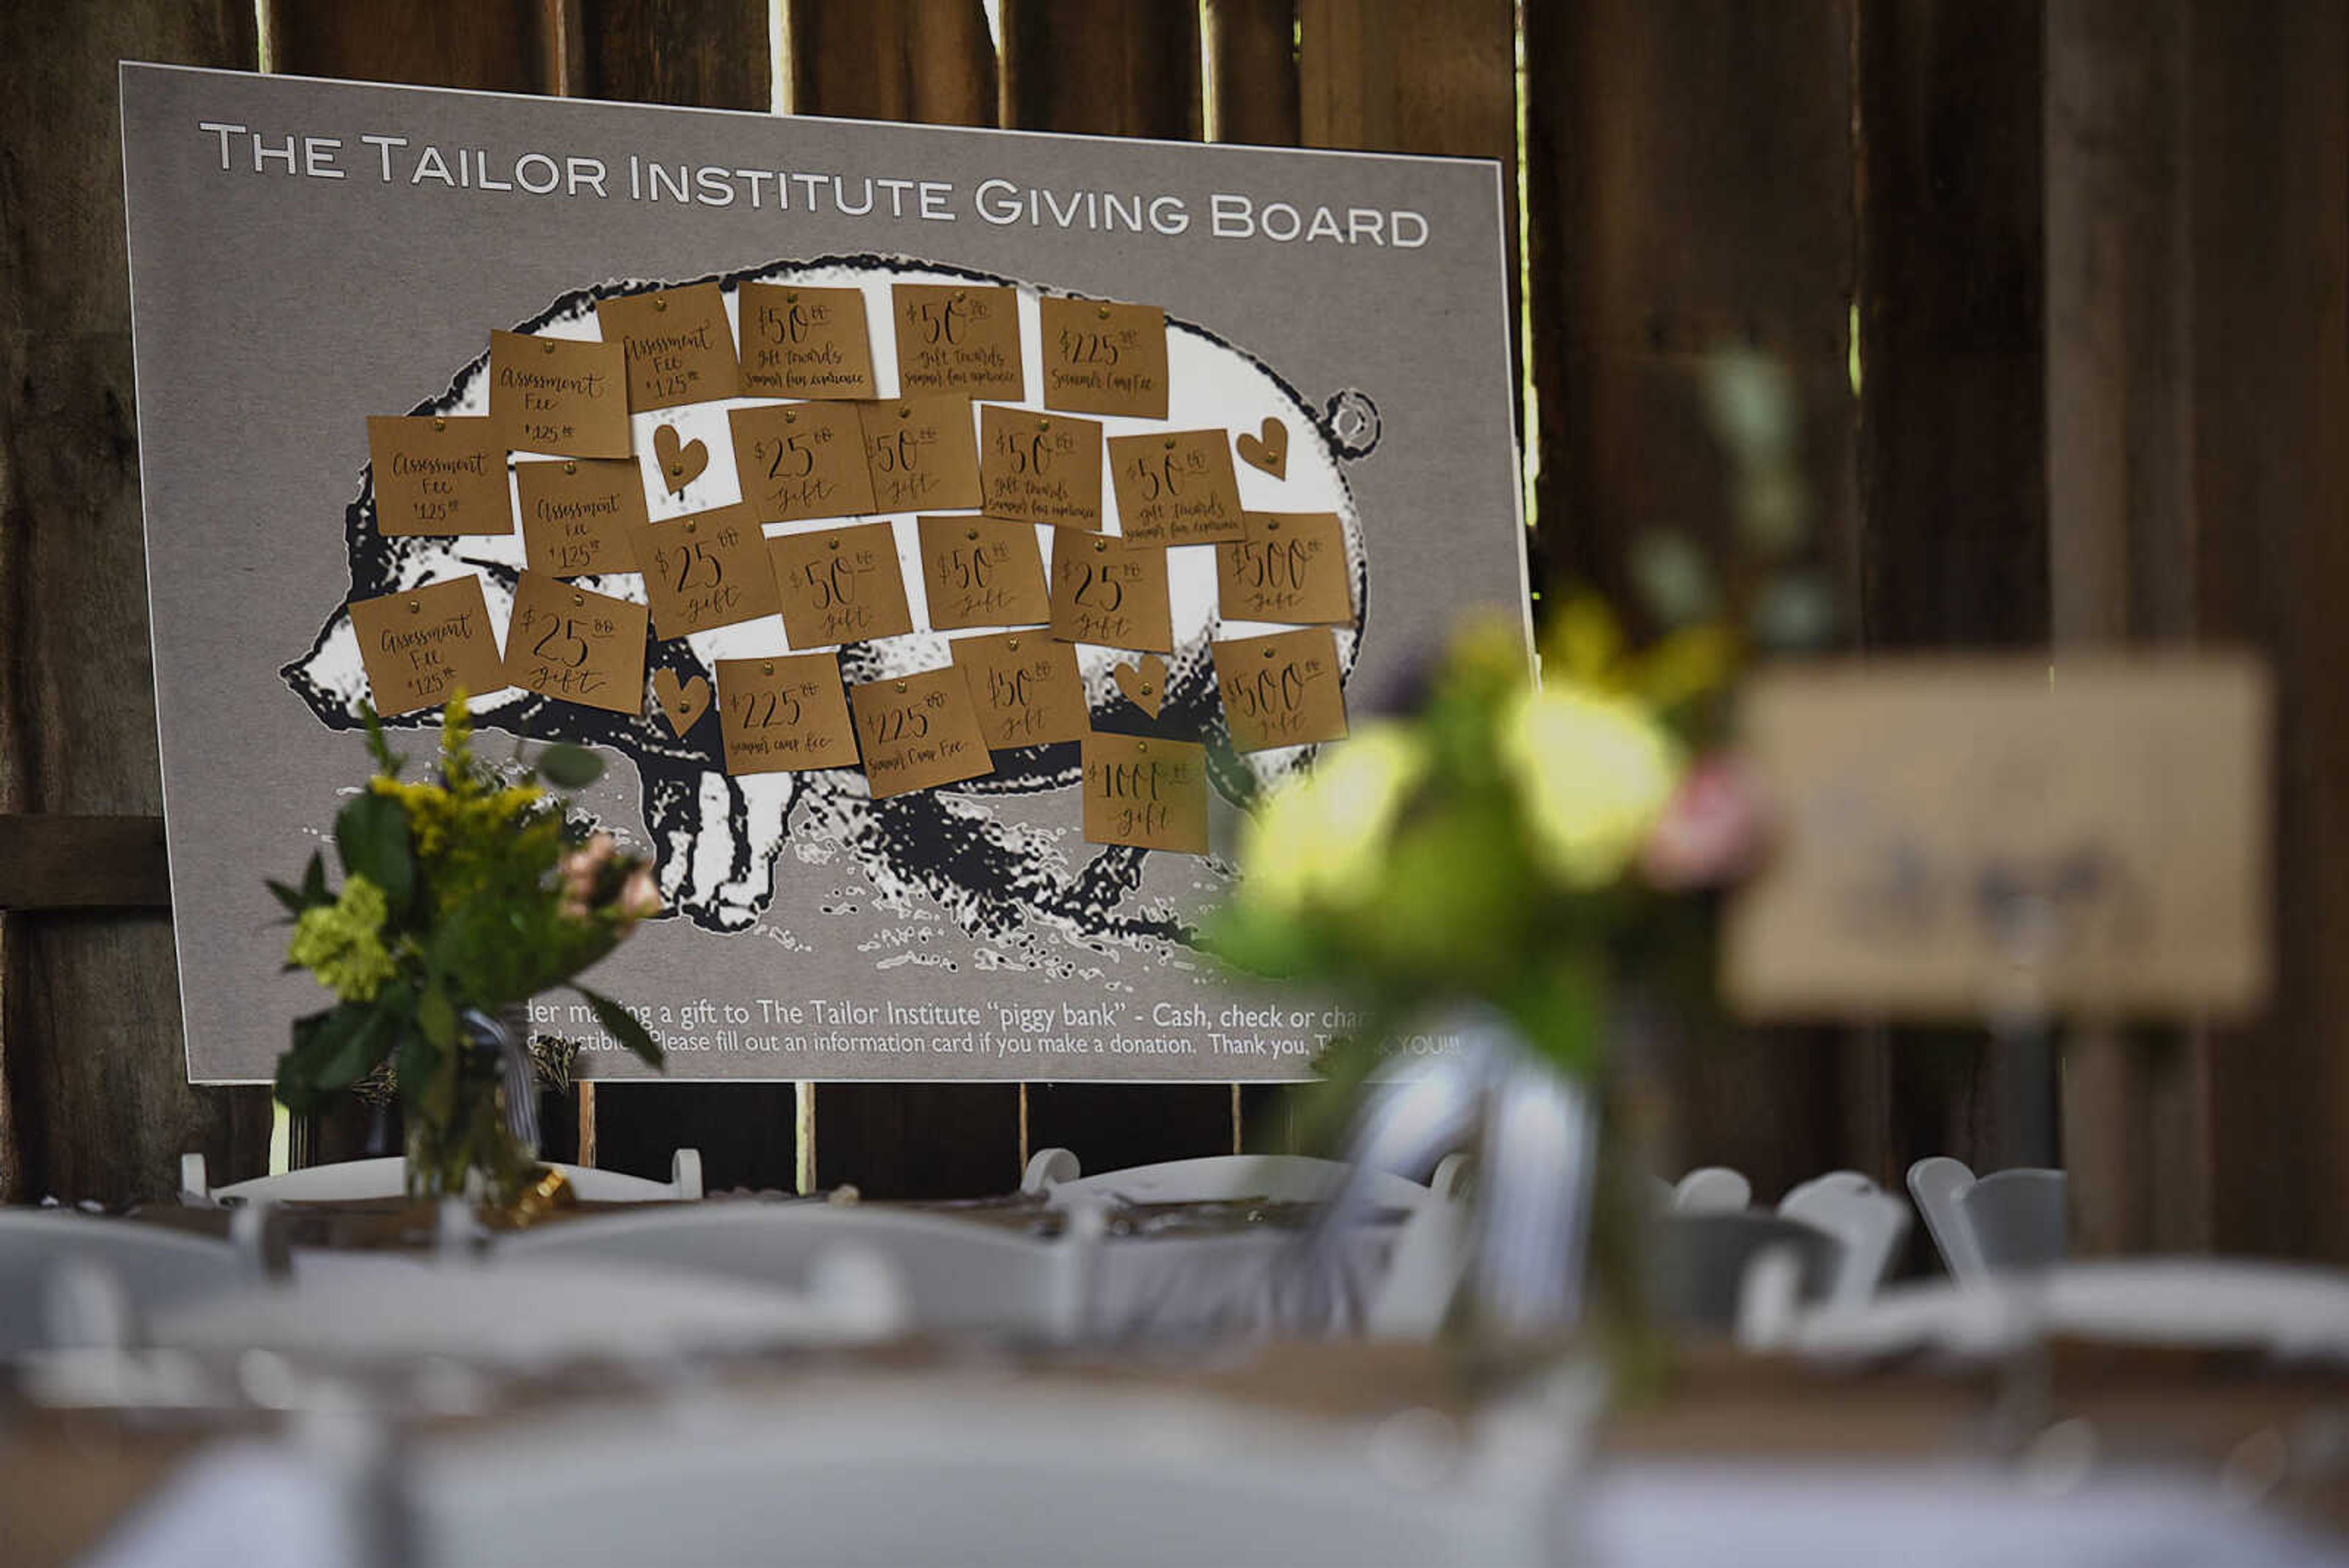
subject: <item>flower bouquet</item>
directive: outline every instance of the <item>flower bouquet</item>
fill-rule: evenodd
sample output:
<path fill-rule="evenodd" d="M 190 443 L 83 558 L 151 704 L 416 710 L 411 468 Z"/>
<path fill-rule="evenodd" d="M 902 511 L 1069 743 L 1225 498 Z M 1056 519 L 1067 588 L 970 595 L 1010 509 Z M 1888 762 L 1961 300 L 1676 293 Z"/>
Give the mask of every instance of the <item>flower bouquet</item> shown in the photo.
<path fill-rule="evenodd" d="M 1764 814 L 1726 738 L 1738 672 L 1751 651 L 1815 647 L 1832 621 L 1822 576 L 1800 562 L 1804 504 L 1793 471 L 1793 424 L 1782 371 L 1744 358 L 1716 363 L 1711 386 L 1716 423 L 1738 475 L 1734 564 L 1717 578 L 1705 551 L 1679 535 L 1651 536 L 1631 553 L 1644 639 L 1599 595 L 1572 597 L 1546 628 L 1537 680 L 1521 623 L 1498 618 L 1464 628 L 1400 715 L 1359 726 L 1306 773 L 1266 795 L 1242 832 L 1239 880 L 1205 928 L 1206 945 L 1240 971 L 1305 986 L 1352 1004 L 1362 1027 L 1325 1052 L 1296 1126 L 1306 1143 L 1334 1145 L 1342 1128 L 1356 1167 L 1423 1167 L 1457 1147 L 1478 1155 L 1465 1291 L 1485 1323 L 1510 1334 L 1568 1327 L 1579 1316 L 1584 1250 L 1594 1250 L 1619 1317 L 1640 1316 L 1632 1247 L 1635 1162 L 1597 1160 L 1609 1049 L 1669 1024 L 1700 1030 L 1711 1020 L 1721 890 L 1750 872 L 1764 850 Z M 1415 1031 L 1456 1042 L 1413 1074 L 1390 1072 L 1390 1043 Z"/>
<path fill-rule="evenodd" d="M 275 1096 L 295 1113 L 308 1112 L 371 1075 L 388 1070 L 405 1116 L 408 1191 L 418 1198 L 460 1192 L 476 1171 L 494 1201 L 510 1201 L 535 1168 L 535 1088 L 517 1015 L 537 993 L 569 985 L 611 1036 L 655 1067 L 663 1060 L 658 1044 L 622 1005 L 576 981 L 662 905 L 648 866 L 571 815 L 559 791 L 583 788 L 601 774 L 600 760 L 579 746 L 548 745 L 526 766 L 501 767 L 475 757 L 462 694 L 445 707 L 437 779 L 408 783 L 371 711 L 367 732 L 378 772 L 339 811 L 333 832 L 344 881 L 330 889 L 323 853 L 314 853 L 298 885 L 269 884 L 293 922 L 287 970 L 306 969 L 336 997 L 334 1005 L 299 1019 L 276 1070 Z"/>

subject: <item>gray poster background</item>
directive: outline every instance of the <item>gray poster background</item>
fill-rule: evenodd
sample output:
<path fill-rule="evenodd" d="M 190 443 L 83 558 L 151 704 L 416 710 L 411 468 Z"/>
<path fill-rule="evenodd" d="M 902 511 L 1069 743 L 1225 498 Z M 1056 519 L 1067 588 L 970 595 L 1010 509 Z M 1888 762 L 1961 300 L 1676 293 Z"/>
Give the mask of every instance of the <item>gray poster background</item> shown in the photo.
<path fill-rule="evenodd" d="M 367 453 L 366 416 L 408 410 L 483 349 L 490 327 L 523 323 L 565 292 L 616 276 L 688 278 L 791 258 L 877 251 L 1033 280 L 1061 290 L 1155 303 L 1261 358 L 1314 404 L 1343 387 L 1368 391 L 1383 417 L 1381 444 L 1347 471 L 1363 520 L 1371 587 L 1353 700 L 1391 688 L 1468 607 L 1524 606 L 1498 170 L 1494 163 L 952 130 L 390 88 L 126 64 L 121 84 L 140 446 L 170 851 L 190 1074 L 202 1083 L 267 1080 L 292 1018 L 320 1004 L 307 975 L 280 975 L 285 933 L 262 879 L 294 876 L 367 764 L 358 737 L 326 729 L 280 679 L 349 587 L 341 521 Z M 1307 999 L 1237 992 L 1196 958 L 1113 950 L 1068 980 L 941 961 L 970 945 L 949 919 L 917 920 L 922 962 L 885 967 L 848 940 L 792 950 L 766 929 L 720 936 L 673 919 L 650 925 L 594 974 L 598 986 L 640 1007 L 706 1003 L 719 1018 L 667 1026 L 673 1078 L 1260 1079 L 1298 1077 L 1333 1017 Z M 977 1048 L 873 1054 L 713 1049 L 726 1012 L 762 1002 L 975 1005 L 994 1036 L 1008 1007 L 1050 1015 L 1073 1049 L 1011 1056 Z M 953 184 L 951 223 L 629 201 L 623 171 L 630 153 L 667 162 L 941 181 Z M 528 151 L 600 157 L 614 172 L 606 201 L 381 182 L 368 133 L 484 151 L 494 173 Z M 990 226 L 971 211 L 972 190 L 990 176 L 1029 187 L 1174 194 L 1193 216 L 1182 236 Z M 1413 250 L 1214 237 L 1207 198 L 1219 191 L 1301 207 L 1410 209 L 1426 216 L 1428 242 Z M 228 171 L 205 120 L 339 141 L 340 181 L 254 172 L 243 138 Z M 853 862 L 804 868 L 784 855 L 771 918 L 814 932 Z M 1194 899 L 1213 882 L 1187 857 L 1153 854 L 1141 898 Z M 620 761 L 596 805 L 636 826 L 633 767 Z M 1189 1036 L 1196 1054 L 1128 1054 L 1109 1047 L 1125 1035 Z M 1286 1054 L 1237 1054 L 1210 1047 L 1213 1036 L 1291 1043 Z M 1074 788 L 1005 808 L 1075 815 Z M 638 1075 L 626 1057 L 597 1051 L 585 1059 L 596 1076 Z M 1108 1007 L 1111 1022 L 1071 1025 L 1070 1010 Z"/>

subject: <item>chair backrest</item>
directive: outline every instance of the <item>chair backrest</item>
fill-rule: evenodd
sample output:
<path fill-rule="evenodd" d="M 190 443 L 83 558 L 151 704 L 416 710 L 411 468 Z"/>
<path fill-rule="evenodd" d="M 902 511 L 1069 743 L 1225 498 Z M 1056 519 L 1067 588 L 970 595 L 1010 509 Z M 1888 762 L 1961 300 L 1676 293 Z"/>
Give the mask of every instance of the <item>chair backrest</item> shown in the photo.
<path fill-rule="evenodd" d="M 1800 1220 L 1764 1213 L 1669 1210 L 1652 1217 L 1648 1233 L 1651 1298 L 1661 1318 L 1677 1326 L 1725 1334 L 1735 1329 L 1747 1271 L 1767 1253 L 1790 1251 L 1799 1263 L 1798 1303 L 1811 1305 L 1826 1300 L 1835 1282 L 1841 1251 L 1837 1239 Z"/>
<path fill-rule="evenodd" d="M 1961 1282 L 1978 1282 L 1988 1275 L 1970 1227 L 1961 1210 L 1961 1198 L 1977 1180 L 1971 1168 L 1951 1157 L 1931 1157 L 1913 1162 L 1907 1174 L 1907 1184 L 1934 1245 L 1951 1276 Z"/>
<path fill-rule="evenodd" d="M 1751 1202 L 1751 1181 L 1743 1174 L 1726 1167 L 1697 1168 L 1685 1175 L 1672 1188 L 1671 1202 L 1672 1209 L 1685 1212 L 1737 1212 L 1747 1209 Z"/>
<path fill-rule="evenodd" d="M 2067 1251 L 2065 1174 L 2056 1169 L 2021 1168 L 1997 1172 L 1982 1179 L 1961 1196 L 1959 1208 L 1982 1263 L 1989 1272 L 2044 1269 L 2063 1262 Z"/>
<path fill-rule="evenodd" d="M 544 1417 L 492 1441 L 462 1434 L 417 1447 L 403 1470 L 409 1529 L 419 1566 L 539 1561 L 585 1568 L 657 1562 L 741 1563 L 791 1559 L 859 1568 L 947 1560 L 965 1567 L 1080 1562 L 1109 1568 L 1168 1568 L 1204 1562 L 1406 1563 L 1506 1568 L 1559 1560 L 1558 1488 L 1570 1461 L 1572 1425 L 1557 1417 L 1490 1433 L 1480 1420 L 1460 1443 L 1447 1422 L 1436 1432 L 1330 1426 L 1156 1393 L 942 1382 L 936 1374 L 918 1384 L 843 1383 L 800 1401 L 703 1398 L 686 1407 Z"/>
<path fill-rule="evenodd" d="M 0 1357 L 65 1342 L 119 1337 L 113 1324 L 58 1323 L 59 1309 L 105 1314 L 109 1304 L 91 1295 L 109 1296 L 139 1319 L 176 1304 L 231 1292 L 258 1281 L 258 1259 L 225 1241 L 126 1220 L 103 1219 L 58 1210 L 0 1210 Z M 77 1278 L 105 1282 L 98 1292 L 76 1290 Z"/>
<path fill-rule="evenodd" d="M 1050 1338 L 1072 1336 L 1081 1323 L 1091 1238 L 1075 1234 L 1052 1241 L 972 1220 L 868 1206 L 804 1201 L 772 1203 L 742 1201 L 637 1214 L 596 1215 L 550 1224 L 502 1239 L 492 1248 L 492 1259 L 626 1263 L 804 1289 L 818 1260 L 841 1248 L 863 1249 L 884 1258 L 902 1281 L 916 1330 L 988 1331 Z"/>
<path fill-rule="evenodd" d="M 1910 1192 L 1951 1278 L 1963 1284 L 1984 1283 L 1996 1270 L 2046 1267 L 2062 1260 L 2066 1251 L 2064 1178 L 2062 1170 L 2023 1167 L 1979 1179 L 1961 1161 L 1937 1156 L 1912 1164 L 1908 1178 Z"/>
<path fill-rule="evenodd" d="M 188 1153 L 181 1159 L 182 1201 L 357 1201 L 400 1197 L 405 1191 L 405 1161 L 397 1156 L 330 1163 L 210 1188 L 203 1155 Z M 552 1167 L 564 1175 L 580 1200 L 594 1202 L 698 1200 L 704 1196 L 700 1158 L 697 1150 L 683 1147 L 673 1155 L 671 1179 L 667 1183 L 588 1168 L 557 1163 Z"/>
<path fill-rule="evenodd" d="M 1213 1156 L 1129 1168 L 1092 1176 L 1059 1177 L 1049 1172 L 1077 1169 L 1074 1157 L 1064 1150 L 1042 1150 L 1030 1159 L 1030 1176 L 1056 1206 L 1073 1199 L 1112 1199 L 1134 1203 L 1213 1202 L 1258 1199 L 1278 1202 L 1325 1202 L 1336 1197 L 1356 1168 L 1344 1162 L 1294 1156 Z M 1372 1208 L 1415 1210 L 1443 1200 L 1432 1189 L 1389 1171 L 1372 1171 L 1367 1198 Z"/>
<path fill-rule="evenodd" d="M 1826 1300 L 1837 1307 L 1867 1302 L 1881 1284 L 1910 1225 L 1909 1208 L 1861 1173 L 1838 1170 L 1794 1188 L 1779 1204 L 1778 1215 L 1813 1225 L 1837 1239 L 1840 1251 Z"/>

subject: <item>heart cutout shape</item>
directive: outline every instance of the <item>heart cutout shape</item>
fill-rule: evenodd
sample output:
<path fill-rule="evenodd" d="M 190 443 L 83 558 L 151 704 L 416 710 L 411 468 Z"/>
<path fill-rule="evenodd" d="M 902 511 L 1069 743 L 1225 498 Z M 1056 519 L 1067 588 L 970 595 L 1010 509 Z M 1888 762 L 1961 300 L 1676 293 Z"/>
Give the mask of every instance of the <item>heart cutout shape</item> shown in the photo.
<path fill-rule="evenodd" d="M 690 482 L 707 469 L 709 459 L 706 443 L 698 439 L 684 443 L 674 425 L 661 424 L 654 431 L 654 447 L 665 484 L 671 494 L 681 493 Z"/>
<path fill-rule="evenodd" d="M 1285 478 L 1288 434 L 1285 422 L 1274 416 L 1268 416 L 1263 421 L 1260 434 L 1243 433 L 1237 438 L 1237 452 L 1243 462 L 1277 478 Z"/>
<path fill-rule="evenodd" d="M 1113 680 L 1125 697 L 1154 719 L 1159 715 L 1164 701 L 1167 670 L 1164 660 L 1154 654 L 1147 654 L 1135 664 L 1114 666 L 1112 672 Z"/>
<path fill-rule="evenodd" d="M 652 680 L 654 691 L 665 717 L 680 740 L 709 708 L 712 696 L 709 681 L 699 674 L 681 682 L 675 671 L 664 667 L 654 670 Z"/>

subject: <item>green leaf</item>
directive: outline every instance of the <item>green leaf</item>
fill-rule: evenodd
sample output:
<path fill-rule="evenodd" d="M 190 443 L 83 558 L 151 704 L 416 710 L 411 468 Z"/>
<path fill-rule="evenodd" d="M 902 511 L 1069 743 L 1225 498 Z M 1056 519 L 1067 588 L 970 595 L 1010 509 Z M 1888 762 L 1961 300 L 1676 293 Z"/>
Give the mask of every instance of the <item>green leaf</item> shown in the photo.
<path fill-rule="evenodd" d="M 647 1064 L 657 1068 L 664 1065 L 664 1054 L 661 1047 L 634 1016 L 615 1001 L 584 986 L 574 984 L 572 988 L 589 1006 L 599 1024 L 614 1038 Z"/>
<path fill-rule="evenodd" d="M 453 1050 L 459 1037 L 459 1021 L 457 1009 L 437 979 L 428 985 L 417 1002 L 416 1017 L 419 1033 L 436 1049 Z"/>
<path fill-rule="evenodd" d="M 398 1046 L 394 1058 L 394 1070 L 403 1107 L 412 1114 L 429 1115 L 438 1075 L 437 1069 L 445 1053 L 419 1030 L 409 1032 Z"/>
<path fill-rule="evenodd" d="M 547 746 L 538 757 L 535 766 L 540 775 L 552 784 L 565 790 L 583 789 L 595 783 L 603 774 L 604 763 L 596 753 L 585 748 L 567 743 L 558 743 Z"/>
<path fill-rule="evenodd" d="M 410 901 L 415 881 L 415 863 L 409 826 L 404 805 L 393 797 L 367 793 L 355 797 L 343 807 L 336 821 L 336 846 L 347 874 L 367 877 L 384 891 L 393 923 L 400 921 Z"/>
<path fill-rule="evenodd" d="M 308 908 L 335 901 L 327 888 L 322 851 L 314 850 L 306 867 L 299 892 Z"/>

